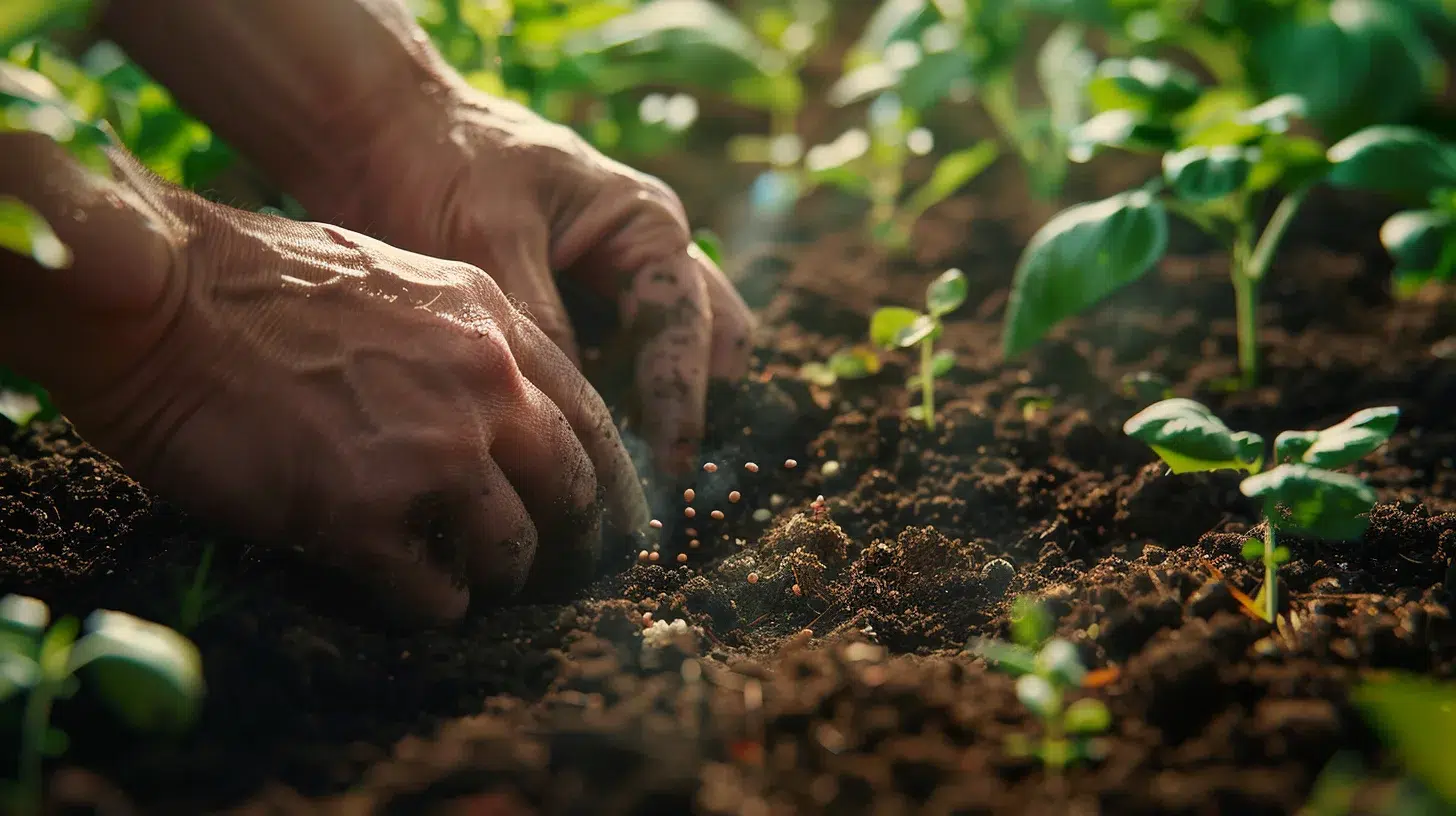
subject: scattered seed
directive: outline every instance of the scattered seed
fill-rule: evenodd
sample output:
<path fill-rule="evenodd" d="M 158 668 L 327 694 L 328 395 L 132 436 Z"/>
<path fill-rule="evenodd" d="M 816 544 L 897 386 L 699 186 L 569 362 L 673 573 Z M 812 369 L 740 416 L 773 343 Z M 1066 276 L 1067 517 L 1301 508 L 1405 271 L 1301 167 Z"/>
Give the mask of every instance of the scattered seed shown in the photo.
<path fill-rule="evenodd" d="M 694 528 L 690 527 L 685 529 L 685 533 L 690 537 L 694 537 L 698 536 L 698 531 Z"/>
<path fill-rule="evenodd" d="M 649 554 L 649 561 L 656 563 L 660 558 L 660 553 L 655 551 L 650 553 Z"/>
<path fill-rule="evenodd" d="M 724 513 L 720 510 L 712 510 L 710 516 L 715 520 L 722 520 L 724 517 Z"/>
<path fill-rule="evenodd" d="M 831 460 L 824 463 L 821 467 L 821 474 L 826 477 L 831 477 L 838 474 L 840 472 L 841 466 L 839 462 L 834 460 Z"/>
<path fill-rule="evenodd" d="M 696 549 L 700 547 L 700 540 L 695 538 L 689 541 L 689 548 Z"/>
<path fill-rule="evenodd" d="M 688 554 L 684 552 L 678 554 L 677 559 L 678 563 L 686 563 L 688 559 Z"/>
<path fill-rule="evenodd" d="M 646 562 L 650 559 L 650 554 L 647 550 L 643 550 L 639 552 L 638 557 L 639 562 Z"/>
<path fill-rule="evenodd" d="M 772 516 L 771 511 L 766 508 L 760 508 L 755 510 L 752 516 L 753 520 L 759 522 L 767 522 Z"/>
<path fill-rule="evenodd" d="M 703 471 L 709 473 L 715 473 L 718 469 L 718 465 L 712 462 L 708 462 L 703 465 Z"/>
<path fill-rule="evenodd" d="M 798 464 L 797 460 L 793 459 L 786 459 L 783 466 L 787 469 L 792 469 L 796 468 Z"/>
<path fill-rule="evenodd" d="M 799 584 L 795 583 L 792 587 L 792 591 L 795 596 L 802 596 L 802 590 Z"/>
<path fill-rule="evenodd" d="M 744 466 L 745 470 L 751 473 L 756 473 L 759 471 L 759 467 L 756 463 L 752 462 L 747 462 Z"/>
<path fill-rule="evenodd" d="M 777 508 L 783 505 L 785 501 L 785 497 L 780 494 L 773 494 L 770 498 L 770 503 L 772 507 Z"/>
<path fill-rule="evenodd" d="M 649 526 L 654 529 L 663 529 L 663 523 L 657 519 L 653 519 L 649 522 Z"/>
<path fill-rule="evenodd" d="M 690 503 L 694 500 L 695 496 L 695 491 L 691 488 L 689 488 L 684 491 L 683 496 L 684 501 Z"/>
<path fill-rule="evenodd" d="M 644 612 L 642 616 L 642 622 L 645 627 L 650 627 L 652 623 L 653 617 L 652 612 Z"/>
<path fill-rule="evenodd" d="M 757 572 L 752 572 L 748 574 L 747 579 L 750 584 L 755 584 L 759 581 L 759 576 Z"/>
<path fill-rule="evenodd" d="M 696 513 L 695 509 L 691 507 L 686 507 L 684 510 L 684 514 L 686 518 L 691 518 L 695 517 Z"/>
<path fill-rule="evenodd" d="M 737 503 L 741 498 L 741 492 L 734 490 L 736 491 L 731 491 L 728 495 L 728 499 L 730 503 Z"/>

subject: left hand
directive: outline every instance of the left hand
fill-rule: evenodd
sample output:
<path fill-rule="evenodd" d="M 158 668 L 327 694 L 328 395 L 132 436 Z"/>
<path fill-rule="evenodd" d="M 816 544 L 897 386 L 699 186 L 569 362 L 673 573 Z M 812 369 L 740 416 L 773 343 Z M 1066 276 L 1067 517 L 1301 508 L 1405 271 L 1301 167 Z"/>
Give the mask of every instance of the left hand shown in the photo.
<path fill-rule="evenodd" d="M 556 269 L 617 306 L 623 331 L 635 357 L 636 416 L 661 470 L 678 475 L 693 465 L 704 431 L 707 388 L 711 377 L 734 381 L 747 373 L 754 322 L 750 311 L 721 270 L 694 245 L 680 199 L 661 181 L 607 158 L 566 127 L 548 122 L 520 105 L 448 81 L 446 88 L 425 88 L 424 114 L 404 114 L 377 129 L 367 150 L 363 176 L 339 190 L 315 190 L 311 199 L 332 205 L 315 214 L 423 254 L 467 262 L 485 270 L 579 366 L 581 353 L 552 273 Z"/>

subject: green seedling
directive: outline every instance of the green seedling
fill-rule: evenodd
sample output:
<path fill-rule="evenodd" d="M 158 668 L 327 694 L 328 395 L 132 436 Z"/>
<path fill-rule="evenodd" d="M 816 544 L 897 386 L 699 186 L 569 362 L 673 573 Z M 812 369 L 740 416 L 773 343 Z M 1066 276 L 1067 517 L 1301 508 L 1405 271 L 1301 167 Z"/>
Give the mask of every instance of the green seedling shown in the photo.
<path fill-rule="evenodd" d="M 955 356 L 951 350 L 935 351 L 934 344 L 943 332 L 942 318 L 959 308 L 967 298 L 968 286 L 964 273 L 957 269 L 950 269 L 930 283 L 926 291 L 926 314 L 902 307 L 882 307 L 872 315 L 869 330 L 871 343 L 879 348 L 889 350 L 919 347 L 919 371 L 907 383 L 908 389 L 921 391 L 921 403 L 908 409 L 910 418 L 925 422 L 927 429 L 935 428 L 934 384 L 936 377 L 946 375 L 955 364 Z"/>
<path fill-rule="evenodd" d="M 1239 485 L 1242 493 L 1261 502 L 1266 523 L 1264 538 L 1247 540 L 1242 553 L 1246 559 L 1264 564 L 1263 582 L 1256 599 L 1240 598 L 1248 609 L 1262 619 L 1273 623 L 1279 607 L 1277 569 L 1290 558 L 1290 549 L 1277 543 L 1280 535 L 1288 533 L 1329 540 L 1356 540 L 1364 534 L 1377 495 L 1361 478 L 1337 470 L 1354 464 L 1381 447 L 1395 430 L 1400 410 L 1388 406 L 1362 410 L 1333 426 L 1317 431 L 1284 431 L 1275 438 L 1272 458 L 1266 458 L 1265 441 L 1257 433 L 1232 431 L 1208 407 L 1187 398 L 1172 398 L 1155 403 L 1128 420 L 1123 427 L 1126 434 L 1148 445 L 1176 474 L 1232 469 L 1249 474 Z"/>
<path fill-rule="evenodd" d="M 1446 192 L 1456 187 L 1456 147 L 1411 127 L 1374 126 L 1360 131 L 1327 148 L 1313 138 L 1293 134 L 1292 124 L 1307 108 L 1302 98 L 1283 95 L 1249 107 L 1240 94 L 1205 88 L 1190 74 L 1170 64 L 1144 58 L 1104 61 L 1087 90 L 1101 111 L 1073 132 L 1072 157 L 1084 161 L 1108 147 L 1162 155 L 1162 173 L 1140 188 L 1062 211 L 1033 236 L 1016 267 L 1003 335 L 1003 352 L 1008 358 L 1033 346 L 1055 325 L 1090 308 L 1152 270 L 1168 249 L 1169 213 L 1180 216 L 1220 243 L 1228 253 L 1234 297 L 1240 387 L 1251 387 L 1258 382 L 1257 312 L 1260 292 L 1278 248 L 1310 190 L 1317 184 L 1447 201 Z M 1422 211 L 1423 233 L 1401 220 L 1387 229 L 1387 245 L 1412 268 L 1434 275 L 1449 275 L 1450 225 L 1433 211 Z M 1257 214 L 1273 203 L 1272 215 L 1261 225 Z"/>
<path fill-rule="evenodd" d="M 216 584 L 210 581 L 212 565 L 216 550 L 214 542 L 207 542 L 204 546 L 197 566 L 189 574 L 182 572 L 177 582 L 177 630 L 185 634 L 193 632 L 205 621 L 224 611 L 229 605 L 229 598 Z"/>
<path fill-rule="evenodd" d="M 1055 404 L 1054 399 L 1045 391 L 1035 388 L 1021 388 L 1012 394 L 1011 399 L 1017 406 L 1024 421 L 1031 422 L 1039 413 L 1050 411 Z"/>
<path fill-rule="evenodd" d="M 873 376 L 882 369 L 882 361 L 874 349 L 862 346 L 854 347 L 835 351 L 823 362 L 810 362 L 801 367 L 799 373 L 802 379 L 822 387 L 831 387 L 841 380 L 858 380 Z"/>
<path fill-rule="evenodd" d="M 1111 714 L 1103 702 L 1093 698 L 1083 698 L 1066 704 L 1067 693 L 1080 688 L 1088 673 L 1073 643 L 1065 639 L 1049 637 L 1050 622 L 1040 608 L 1019 599 L 1013 609 L 1012 643 L 984 638 L 974 640 L 967 650 L 983 658 L 993 666 L 1017 677 L 1016 694 L 1024 706 L 1043 723 L 1041 740 L 1034 740 L 1023 734 L 1008 739 L 1007 749 L 1013 756 L 1034 757 L 1053 770 L 1060 771 L 1075 763 L 1100 759 L 1105 752 L 1099 736 L 1111 728 Z"/>
<path fill-rule="evenodd" d="M 76 694 L 84 681 L 124 724 L 140 732 L 178 734 L 195 721 L 205 690 L 198 652 L 191 642 L 171 629 L 116 611 L 98 610 L 87 618 L 83 627 L 73 618 L 63 618 L 51 624 L 49 607 L 38 599 L 11 594 L 0 600 L 0 702 L 22 698 L 18 775 L 10 790 L 11 811 L 26 816 L 42 812 L 44 759 L 61 756 L 69 745 L 66 734 L 49 724 L 53 705 Z"/>

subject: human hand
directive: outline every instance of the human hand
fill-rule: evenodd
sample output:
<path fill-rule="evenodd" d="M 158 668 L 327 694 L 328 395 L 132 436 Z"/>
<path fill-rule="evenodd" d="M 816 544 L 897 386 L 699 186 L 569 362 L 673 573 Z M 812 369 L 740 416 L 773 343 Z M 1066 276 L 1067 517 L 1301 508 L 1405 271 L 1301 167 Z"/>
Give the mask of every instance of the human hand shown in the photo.
<path fill-rule="evenodd" d="M 302 184 L 306 204 L 328 220 L 364 229 L 397 245 L 434 256 L 460 259 L 484 268 L 509 296 L 523 302 L 531 318 L 574 362 L 580 362 L 576 339 L 552 273 L 554 269 L 617 306 L 625 344 L 635 359 L 634 416 L 662 471 L 679 475 L 691 466 L 703 435 L 709 379 L 737 380 L 746 373 L 751 352 L 752 315 L 722 271 L 694 245 L 680 201 L 662 182 L 603 156 L 568 128 L 548 122 L 518 104 L 481 94 L 448 77 L 421 94 L 418 104 L 395 106 L 392 115 L 372 126 L 362 123 L 357 132 L 373 134 L 358 171 Z"/>
<path fill-rule="evenodd" d="M 373 601 L 437 620 L 463 615 L 472 590 L 505 596 L 531 584 L 583 576 L 601 547 L 603 504 L 610 530 L 620 535 L 643 527 L 647 511 L 640 485 L 605 405 L 563 351 L 512 305 L 495 281 L 474 267 L 406 252 L 343 229 L 232 210 L 160 183 L 126 156 L 113 155 L 121 181 L 117 184 L 84 171 L 47 137 L 0 133 L 0 193 L 16 196 L 41 212 L 75 253 L 70 269 L 50 271 L 0 251 L 0 349 L 21 372 L 44 384 L 83 436 L 119 461 L 130 474 L 185 510 L 258 542 L 291 544 L 350 573 L 381 595 Z"/>

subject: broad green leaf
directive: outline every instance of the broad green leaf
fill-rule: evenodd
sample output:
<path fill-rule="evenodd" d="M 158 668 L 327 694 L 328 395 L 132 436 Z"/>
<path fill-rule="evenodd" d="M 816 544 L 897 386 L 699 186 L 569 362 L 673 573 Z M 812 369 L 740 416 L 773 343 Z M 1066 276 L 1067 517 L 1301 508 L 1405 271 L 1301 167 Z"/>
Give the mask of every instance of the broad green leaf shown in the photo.
<path fill-rule="evenodd" d="M 1203 93 L 1196 76 L 1168 62 L 1141 57 L 1127 59 L 1108 59 L 1099 65 L 1087 87 L 1088 96 L 1096 107 L 1102 111 L 1126 109 L 1153 116 L 1170 116 L 1191 107 Z"/>
<path fill-rule="evenodd" d="M 1086 673 L 1076 646 L 1069 641 L 1061 638 L 1053 638 L 1042 647 L 1037 656 L 1038 673 L 1061 687 L 1075 687 L 1080 685 Z"/>
<path fill-rule="evenodd" d="M 1276 565 L 1282 565 L 1288 563 L 1291 558 L 1291 552 L 1288 547 L 1280 545 L 1275 547 L 1272 559 Z"/>
<path fill-rule="evenodd" d="M 1395 262 L 1396 289 L 1415 290 L 1431 281 L 1448 282 L 1456 277 L 1456 213 L 1443 210 L 1419 210 L 1398 213 L 1388 219 L 1381 228 L 1380 239 Z"/>
<path fill-rule="evenodd" d="M 97 125 L 84 120 L 82 112 L 61 94 L 54 84 L 41 75 L 0 61 L 0 132 L 35 132 L 51 137 L 83 165 L 104 175 L 110 175 L 110 165 L 102 149 L 112 141 L 107 132 Z"/>
<path fill-rule="evenodd" d="M 1298 462 L 1319 468 L 1336 469 L 1355 463 L 1383 445 L 1394 431 L 1399 418 L 1399 409 L 1391 406 L 1361 410 L 1340 423 L 1318 431 L 1295 431 L 1282 433 L 1275 439 L 1275 461 L 1282 463 Z"/>
<path fill-rule="evenodd" d="M 1317 181 L 1326 175 L 1331 165 L 1324 146 L 1312 138 L 1269 133 L 1259 144 L 1257 158 L 1246 184 L 1249 190 L 1255 192 L 1265 190 L 1278 185 L 1285 189 L 1294 189 Z"/>
<path fill-rule="evenodd" d="M 1285 94 L 1275 97 L 1247 110 L 1239 116 L 1239 120 L 1244 123 L 1257 126 L 1271 133 L 1284 133 L 1291 127 L 1291 120 L 1305 117 L 1308 106 L 1302 97 L 1292 94 Z"/>
<path fill-rule="evenodd" d="M 1241 87 L 1226 88 L 1221 87 L 1211 89 L 1202 95 L 1194 105 L 1174 117 L 1171 122 L 1178 135 L 1178 147 L 1206 146 L 1246 146 L 1257 141 L 1268 132 L 1261 124 L 1245 120 L 1255 102 L 1248 89 Z"/>
<path fill-rule="evenodd" d="M 1168 222 L 1165 207 L 1146 191 L 1131 191 L 1100 201 L 1075 206 L 1060 213 L 1034 234 L 1016 267 L 1003 335 L 1003 356 L 1009 357 L 1035 345 L 1054 325 L 1091 307 L 1115 291 L 1140 278 L 1161 258 L 1167 248 Z"/>
<path fill-rule="evenodd" d="M 1101 148 L 1107 147 L 1139 152 L 1159 152 L 1175 147 L 1178 135 L 1167 123 L 1146 121 L 1144 115 L 1131 110 L 1120 109 L 1102 112 L 1072 129 L 1068 135 L 1068 156 L 1073 162 L 1084 163 L 1094 157 Z"/>
<path fill-rule="evenodd" d="M 871 343 L 880 348 L 891 349 L 900 348 L 898 338 L 922 317 L 921 313 L 908 308 L 891 306 L 878 309 L 871 317 L 869 332 Z"/>
<path fill-rule="evenodd" d="M 1010 612 L 1011 634 L 1015 643 L 1028 647 L 1039 646 L 1054 634 L 1055 622 L 1046 606 L 1030 596 L 1022 595 L 1014 599 Z"/>
<path fill-rule="evenodd" d="M 0 366 L 0 416 L 19 427 L 25 427 L 34 421 L 54 418 L 58 413 L 51 401 L 48 393 L 34 383 L 19 376 L 5 367 Z"/>
<path fill-rule="evenodd" d="M 1362 536 L 1369 523 L 1366 515 L 1375 504 L 1376 494 L 1363 480 L 1351 475 L 1300 464 L 1282 464 L 1270 470 L 1247 478 L 1239 486 L 1244 495 L 1262 500 L 1267 518 L 1279 529 L 1330 540 L 1354 540 Z"/>
<path fill-rule="evenodd" d="M 1043 44 L 1037 56 L 1037 75 L 1046 99 L 1053 132 L 1059 134 L 1067 134 L 1085 119 L 1085 90 L 1096 69 L 1096 57 L 1083 45 L 1084 31 L 1081 25 L 1068 22 L 1057 27 Z"/>
<path fill-rule="evenodd" d="M 872 349 L 860 347 L 845 349 L 834 352 L 825 363 L 838 379 L 862 379 L 878 373 L 882 365 L 879 357 Z"/>
<path fill-rule="evenodd" d="M 942 18 L 929 0 L 885 0 L 878 7 L 865 26 L 862 35 L 852 48 L 850 54 L 851 68 L 868 61 L 880 59 L 892 42 L 917 39 L 924 30 Z"/>
<path fill-rule="evenodd" d="M 1259 85 L 1270 95 L 1294 94 L 1305 100 L 1310 118 L 1338 137 L 1366 125 L 1403 120 L 1428 94 L 1441 63 L 1435 49 L 1399 2 L 1380 0 L 1335 0 L 1328 4 L 1308 4 L 1311 14 L 1287 14 L 1283 23 L 1253 33 L 1252 70 Z"/>
<path fill-rule="evenodd" d="M 1109 730 L 1112 724 L 1111 713 L 1102 701 L 1091 698 L 1084 698 L 1072 702 L 1065 711 L 1063 724 L 1067 733 L 1078 735 L 1091 735 L 1104 733 Z"/>
<path fill-rule="evenodd" d="M 1249 150 L 1233 146 L 1205 147 L 1199 146 L 1164 155 L 1163 163 L 1164 177 L 1180 198 L 1190 201 L 1201 202 L 1222 198 L 1242 188 L 1248 179 L 1254 163 L 1254 157 Z"/>
<path fill-rule="evenodd" d="M 933 317 L 921 314 L 910 324 L 902 328 L 896 335 L 894 339 L 894 346 L 901 348 L 909 348 L 918 344 L 923 340 L 939 333 L 939 324 Z"/>
<path fill-rule="evenodd" d="M 1046 719 L 1055 714 L 1060 706 L 1061 695 L 1048 680 L 1036 674 L 1025 674 L 1018 678 L 1015 685 L 1017 697 L 1026 708 L 1040 719 Z"/>
<path fill-rule="evenodd" d="M 848 72 L 835 82 L 826 93 L 827 102 L 836 107 L 844 107 L 865 101 L 896 88 L 901 78 L 901 72 L 881 62 L 867 64 Z"/>
<path fill-rule="evenodd" d="M 1416 777 L 1451 806 L 1456 807 L 1456 765 L 1451 761 L 1456 755 L 1456 684 L 1408 674 L 1397 674 L 1366 681 L 1352 691 L 1352 700 L 1399 759 L 1401 767 Z"/>
<path fill-rule="evenodd" d="M 1456 185 L 1456 146 L 1443 142 L 1428 132 L 1412 127 L 1392 125 L 1379 125 L 1366 128 L 1342 140 L 1329 148 L 1328 157 L 1332 165 L 1327 181 L 1336 186 L 1390 193 L 1426 194 L 1436 188 Z"/>
<path fill-rule="evenodd" d="M 935 352 L 932 356 L 931 368 L 932 376 L 937 378 L 942 377 L 949 373 L 953 368 L 956 362 L 956 356 L 954 352 L 948 349 L 942 349 Z"/>
<path fill-rule="evenodd" d="M 30 257 L 43 267 L 50 269 L 60 269 L 68 267 L 72 260 L 72 252 L 55 234 L 42 215 L 18 199 L 7 196 L 0 196 L 0 248 L 22 255 Z"/>
<path fill-rule="evenodd" d="M 990 166 L 999 155 L 999 146 L 994 140 L 985 140 L 972 147 L 957 151 L 944 156 L 935 166 L 929 179 L 911 195 L 905 206 L 905 211 L 912 219 L 917 218 L 931 207 L 946 199 Z"/>
<path fill-rule="evenodd" d="M 1227 469 L 1257 471 L 1262 460 L 1263 440 L 1255 433 L 1233 431 L 1206 406 L 1188 398 L 1170 398 L 1151 405 L 1129 419 L 1124 425 L 1124 432 L 1152 448 L 1174 473 L 1200 472 Z"/>
<path fill-rule="evenodd" d="M 1023 646 L 987 638 L 977 638 L 968 645 L 967 651 L 984 659 L 995 668 L 1014 675 L 1027 675 L 1035 671 L 1037 653 L 1031 649 Z"/>
<path fill-rule="evenodd" d="M 15 594 L 10 594 L 0 599 L 0 631 L 12 633 L 31 640 L 38 640 L 43 634 L 50 622 L 50 612 L 48 606 L 37 598 Z"/>
<path fill-rule="evenodd" d="M 199 653 L 190 640 L 171 629 L 121 612 L 97 610 L 86 621 L 87 634 L 76 646 L 72 656 L 74 670 L 84 672 L 86 681 L 128 726 L 143 732 L 177 733 L 189 726 L 198 715 L 205 689 Z"/>
<path fill-rule="evenodd" d="M 1241 551 L 1241 555 L 1244 560 L 1251 561 L 1256 561 L 1262 559 L 1266 544 L 1262 540 L 1250 538 L 1246 540 L 1242 546 Z"/>
<path fill-rule="evenodd" d="M 67 27 L 80 27 L 84 25 L 91 6 L 90 0 L 6 0 L 0 7 L 0 56 L 7 54 L 18 44 L 54 28 Z"/>
<path fill-rule="evenodd" d="M 967 279 L 961 270 L 952 268 L 941 274 L 926 289 L 926 301 L 929 314 L 934 317 L 941 317 L 954 311 L 962 305 L 967 297 L 968 287 Z"/>

